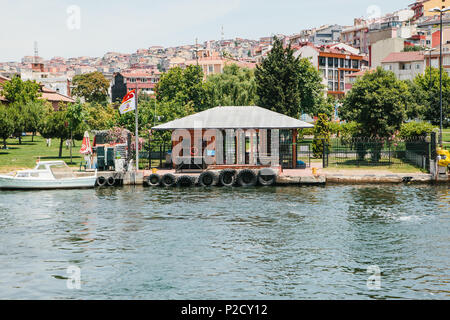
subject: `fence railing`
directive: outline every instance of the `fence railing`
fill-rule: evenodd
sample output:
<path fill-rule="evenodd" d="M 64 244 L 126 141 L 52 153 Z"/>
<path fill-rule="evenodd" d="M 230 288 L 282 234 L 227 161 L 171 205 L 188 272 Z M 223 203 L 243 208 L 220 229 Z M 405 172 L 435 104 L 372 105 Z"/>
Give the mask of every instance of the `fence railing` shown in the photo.
<path fill-rule="evenodd" d="M 324 168 L 329 167 L 349 167 L 386 166 L 395 167 L 414 166 L 428 171 L 430 167 L 430 161 L 433 157 L 433 139 L 420 137 L 412 139 L 402 140 L 355 138 L 346 139 L 342 138 L 333 138 L 329 140 L 321 139 L 320 149 L 313 148 L 313 141 L 303 141 L 295 144 L 289 143 L 280 144 L 280 163 L 285 169 L 298 168 L 310 168 L 312 162 L 322 161 Z M 141 165 L 147 160 L 147 167 L 158 167 L 162 168 L 171 166 L 171 145 L 167 144 L 161 144 L 159 145 L 153 145 L 140 152 Z M 293 156 L 296 149 L 297 156 L 297 163 L 294 163 Z"/>
<path fill-rule="evenodd" d="M 324 153 L 325 158 L 324 166 L 355 166 L 359 167 L 366 166 L 403 166 L 412 165 L 427 170 L 429 169 L 430 159 L 430 141 L 425 138 L 420 138 L 404 140 L 373 139 L 361 138 L 353 138 L 349 139 L 337 138 L 331 140 L 326 145 Z"/>

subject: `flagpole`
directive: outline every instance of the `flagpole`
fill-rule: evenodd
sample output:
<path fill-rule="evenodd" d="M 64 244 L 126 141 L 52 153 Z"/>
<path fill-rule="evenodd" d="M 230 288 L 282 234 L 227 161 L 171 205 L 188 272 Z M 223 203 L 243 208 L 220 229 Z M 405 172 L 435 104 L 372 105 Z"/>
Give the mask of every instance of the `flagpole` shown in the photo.
<path fill-rule="evenodd" d="M 136 100 L 135 115 L 135 129 L 136 145 L 135 149 L 136 153 L 136 174 L 139 169 L 139 146 L 138 127 L 138 89 L 137 78 L 136 81 L 136 97 L 135 102 Z"/>

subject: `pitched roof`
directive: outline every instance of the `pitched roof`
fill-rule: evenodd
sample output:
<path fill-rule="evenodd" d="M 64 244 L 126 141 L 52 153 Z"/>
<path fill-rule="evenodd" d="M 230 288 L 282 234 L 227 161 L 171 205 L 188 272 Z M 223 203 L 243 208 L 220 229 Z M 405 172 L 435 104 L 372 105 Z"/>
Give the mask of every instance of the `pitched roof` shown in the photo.
<path fill-rule="evenodd" d="M 310 128 L 315 127 L 305 122 L 256 106 L 229 106 L 225 107 L 217 107 L 180 119 L 152 128 L 158 130 L 195 129 L 193 128 L 214 129 L 285 129 Z"/>
<path fill-rule="evenodd" d="M 414 51 L 411 52 L 393 52 L 389 54 L 386 58 L 382 60 L 382 63 L 405 62 L 422 61 L 424 60 L 424 53 L 419 51 L 414 52 Z"/>
<path fill-rule="evenodd" d="M 42 95 L 41 98 L 46 100 L 50 102 L 64 102 L 73 103 L 76 101 L 75 100 L 67 96 L 61 94 L 55 91 L 50 89 L 43 86 L 41 87 L 41 91 Z"/>

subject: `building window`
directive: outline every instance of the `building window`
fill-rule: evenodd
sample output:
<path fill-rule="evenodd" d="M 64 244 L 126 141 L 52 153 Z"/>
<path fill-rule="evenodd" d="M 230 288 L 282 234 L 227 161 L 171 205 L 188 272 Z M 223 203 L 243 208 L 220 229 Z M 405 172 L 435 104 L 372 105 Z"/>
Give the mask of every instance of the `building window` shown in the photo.
<path fill-rule="evenodd" d="M 340 67 L 343 68 L 344 66 L 344 59 L 342 58 L 340 58 Z"/>
<path fill-rule="evenodd" d="M 333 58 L 328 57 L 328 65 L 329 67 L 333 67 Z"/>
<path fill-rule="evenodd" d="M 322 73 L 322 77 L 325 78 L 326 78 L 327 74 L 326 73 L 326 69 L 322 68 L 320 68 L 320 72 Z"/>
<path fill-rule="evenodd" d="M 339 59 L 338 58 L 334 58 L 334 67 L 338 68 L 339 66 Z"/>
<path fill-rule="evenodd" d="M 329 91 L 333 91 L 333 83 L 334 82 L 330 81 L 328 83 L 328 89 Z"/>
<path fill-rule="evenodd" d="M 324 57 L 319 57 L 319 66 L 324 67 L 322 66 L 326 66 L 326 58 Z"/>
<path fill-rule="evenodd" d="M 359 61 L 357 60 L 352 60 L 352 68 L 354 69 L 358 69 L 359 67 Z"/>

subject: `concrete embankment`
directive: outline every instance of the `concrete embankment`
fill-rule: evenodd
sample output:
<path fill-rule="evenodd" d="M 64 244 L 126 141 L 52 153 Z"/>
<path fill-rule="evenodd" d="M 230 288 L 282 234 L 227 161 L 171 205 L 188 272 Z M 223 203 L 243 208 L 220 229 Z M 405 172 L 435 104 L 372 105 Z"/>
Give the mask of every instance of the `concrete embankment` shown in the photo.
<path fill-rule="evenodd" d="M 300 175 L 292 174 L 291 175 L 285 174 L 279 175 L 276 180 L 276 184 L 281 186 L 286 185 L 314 185 L 337 184 L 394 184 L 413 183 L 422 184 L 445 183 L 449 183 L 450 179 L 442 180 L 437 182 L 431 174 L 401 174 L 354 174 L 322 173 L 317 175 L 307 174 Z M 149 171 L 139 171 L 138 173 L 132 172 L 119 173 L 113 172 L 99 172 L 97 176 L 105 178 L 104 186 L 123 185 L 143 185 L 151 174 Z M 187 174 L 194 178 L 198 178 L 199 174 Z M 185 175 L 183 174 L 174 174 L 177 177 Z M 163 172 L 158 173 L 163 175 Z"/>
<path fill-rule="evenodd" d="M 378 174 L 356 175 L 330 174 L 326 174 L 326 182 L 333 184 L 389 184 L 412 183 L 435 183 L 435 180 L 431 174 Z M 445 180 L 440 182 L 446 182 Z"/>

